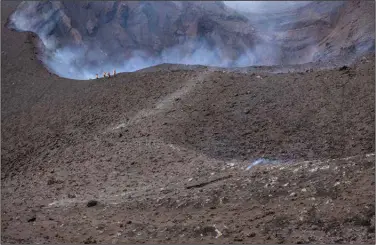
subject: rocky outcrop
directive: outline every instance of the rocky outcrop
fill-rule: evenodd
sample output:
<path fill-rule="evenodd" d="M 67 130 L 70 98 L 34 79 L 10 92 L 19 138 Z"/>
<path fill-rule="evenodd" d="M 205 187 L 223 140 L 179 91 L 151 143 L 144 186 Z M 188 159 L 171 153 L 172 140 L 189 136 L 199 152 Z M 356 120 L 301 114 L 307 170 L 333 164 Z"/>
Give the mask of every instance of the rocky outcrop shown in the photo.
<path fill-rule="evenodd" d="M 328 60 L 338 57 L 345 59 L 353 59 L 365 52 L 374 50 L 375 10 L 375 3 L 368 1 L 312 1 L 312 2 L 294 11 L 287 11 L 271 14 L 243 13 L 253 24 L 257 28 L 264 31 L 264 38 L 268 39 L 280 46 L 283 51 L 283 59 L 281 59 L 281 64 L 290 64 L 311 62 Z M 353 47 L 353 51 L 349 51 L 348 47 Z"/>
<path fill-rule="evenodd" d="M 268 46 L 260 37 L 247 19 L 219 2 L 146 2 L 38 2 L 26 2 L 20 5 L 11 18 L 19 30 L 31 31 L 43 36 L 46 41 L 50 39 L 56 40 L 57 46 L 72 44 L 84 44 L 88 46 L 96 45 L 107 54 L 122 54 L 130 50 L 139 50 L 151 55 L 158 55 L 165 49 L 180 45 L 190 44 L 185 52 L 192 52 L 204 44 L 212 50 L 216 49 L 224 52 L 218 52 L 222 59 L 234 59 L 258 42 Z M 36 25 L 19 25 L 20 19 L 31 20 Z M 40 29 L 46 29 L 43 33 Z"/>
<path fill-rule="evenodd" d="M 64 52 L 69 49 L 69 54 L 61 55 L 62 59 L 67 56 L 76 55 L 72 59 L 79 63 L 84 70 L 87 65 L 101 67 L 105 64 L 118 67 L 120 71 L 129 71 L 160 63 L 174 63 L 199 64 L 230 67 L 235 66 L 294 64 L 329 59 L 347 52 L 357 54 L 371 49 L 374 42 L 374 8 L 370 8 L 374 3 L 365 1 L 351 2 L 313 2 L 293 11 L 286 11 L 272 14 L 240 13 L 228 7 L 222 2 L 215 1 L 207 2 L 179 2 L 173 1 L 159 2 L 147 1 L 129 2 L 125 1 L 99 2 L 46 1 L 42 2 L 22 2 L 11 17 L 9 26 L 22 31 L 30 31 L 38 34 L 50 52 L 49 58 L 53 59 L 55 50 L 65 47 Z M 80 52 L 70 50 L 72 47 L 81 47 Z M 46 65 L 51 66 L 52 60 L 45 60 Z M 123 68 L 126 61 L 131 62 Z"/>

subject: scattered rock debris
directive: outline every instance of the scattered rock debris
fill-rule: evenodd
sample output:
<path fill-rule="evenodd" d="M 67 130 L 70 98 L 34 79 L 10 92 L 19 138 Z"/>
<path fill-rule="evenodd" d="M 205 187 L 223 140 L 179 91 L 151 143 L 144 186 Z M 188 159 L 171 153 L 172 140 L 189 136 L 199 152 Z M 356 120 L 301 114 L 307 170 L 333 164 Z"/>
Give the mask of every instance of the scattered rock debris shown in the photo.
<path fill-rule="evenodd" d="M 32 222 L 36 221 L 36 216 L 34 216 L 30 218 L 26 221 L 28 222 Z"/>
<path fill-rule="evenodd" d="M 94 200 L 90 200 L 87 204 L 86 206 L 88 207 L 92 207 L 97 205 L 98 203 L 98 201 Z"/>
<path fill-rule="evenodd" d="M 349 68 L 349 67 L 345 65 L 345 66 L 340 67 L 339 70 L 340 71 L 348 70 Z"/>
<path fill-rule="evenodd" d="M 232 175 L 228 175 L 228 176 L 221 177 L 210 181 L 205 182 L 192 185 L 187 186 L 186 189 L 199 188 L 205 186 L 209 184 L 223 180 L 228 179 L 232 177 Z"/>

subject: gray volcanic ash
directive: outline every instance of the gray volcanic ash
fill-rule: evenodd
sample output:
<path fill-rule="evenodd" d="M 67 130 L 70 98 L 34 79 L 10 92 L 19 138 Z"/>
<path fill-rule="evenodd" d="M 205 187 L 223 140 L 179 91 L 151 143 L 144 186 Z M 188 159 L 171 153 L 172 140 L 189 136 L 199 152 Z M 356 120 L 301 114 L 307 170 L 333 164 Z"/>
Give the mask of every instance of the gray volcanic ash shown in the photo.
<path fill-rule="evenodd" d="M 180 244 L 184 243 L 199 244 L 375 244 L 375 80 L 374 25 L 374 2 L 360 1 L 347 2 L 311 2 L 303 6 L 266 14 L 235 11 L 222 3 L 144 2 L 46 1 L 41 3 L 1 1 L 1 22 L 14 29 L 34 32 L 18 32 L 2 27 L 1 108 L 1 241 L 6 244 L 91 244 Z M 87 79 L 104 70 L 130 71 L 159 62 L 216 62 L 231 67 L 248 52 L 244 64 L 279 64 L 275 66 L 255 66 L 240 68 L 216 68 L 197 65 L 161 64 L 135 72 L 123 73 L 109 79 L 82 80 L 66 79 L 47 71 L 46 67 L 64 77 Z M 41 55 L 42 62 L 36 59 L 35 54 Z M 351 65 L 336 67 L 343 62 Z"/>

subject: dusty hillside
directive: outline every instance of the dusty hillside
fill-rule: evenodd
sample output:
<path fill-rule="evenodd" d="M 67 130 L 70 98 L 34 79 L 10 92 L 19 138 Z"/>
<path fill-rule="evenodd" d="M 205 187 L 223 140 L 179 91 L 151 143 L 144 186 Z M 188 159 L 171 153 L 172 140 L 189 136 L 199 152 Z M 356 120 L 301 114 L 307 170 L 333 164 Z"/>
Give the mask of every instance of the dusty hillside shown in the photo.
<path fill-rule="evenodd" d="M 18 33 L 2 27 L 2 70 L 1 94 L 2 102 L 1 155 L 2 213 L 1 238 L 3 243 L 274 243 L 375 243 L 374 143 L 375 87 L 374 53 L 361 57 L 350 67 L 336 67 L 327 70 L 317 69 L 313 66 L 293 66 L 295 72 L 276 74 L 269 72 L 275 68 L 248 69 L 252 72 L 232 72 L 204 67 L 184 67 L 164 65 L 173 69 L 158 67 L 140 72 L 119 74 L 116 78 L 81 81 L 64 79 L 49 73 L 35 57 L 34 38 L 30 33 Z M 2 1 L 2 26 L 17 3 Z M 255 160 L 262 157 L 274 160 L 279 163 L 245 169 Z"/>

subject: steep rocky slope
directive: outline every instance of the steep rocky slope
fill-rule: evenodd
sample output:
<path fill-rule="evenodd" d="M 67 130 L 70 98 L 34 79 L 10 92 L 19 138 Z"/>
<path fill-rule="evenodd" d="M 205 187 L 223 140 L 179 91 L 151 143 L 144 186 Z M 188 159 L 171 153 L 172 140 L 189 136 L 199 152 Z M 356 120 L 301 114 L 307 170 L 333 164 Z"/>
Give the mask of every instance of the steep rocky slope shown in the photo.
<path fill-rule="evenodd" d="M 297 9 L 272 14 L 239 13 L 220 2 L 146 2 L 93 2 L 48 1 L 44 2 L 23 2 L 8 22 L 8 27 L 20 30 L 36 32 L 44 42 L 44 62 L 48 68 L 61 76 L 82 79 L 93 78 L 95 74 L 115 68 L 119 71 L 131 71 L 161 63 L 198 64 L 229 67 L 257 65 L 279 65 L 298 64 L 323 60 L 328 61 L 339 57 L 350 61 L 366 52 L 374 49 L 374 1 L 314 2 Z"/>
<path fill-rule="evenodd" d="M 190 63 L 203 62 L 208 64 L 213 61 L 219 64 L 231 64 L 243 56 L 248 49 L 253 49 L 254 45 L 272 46 L 260 39 L 246 18 L 232 11 L 220 2 L 87 2 L 55 2 L 39 3 L 31 2 L 24 2 L 10 20 L 9 27 L 37 33 L 51 52 L 46 54 L 45 61 L 47 65 L 59 56 L 61 63 L 69 63 L 73 66 L 88 67 L 94 66 L 98 70 L 113 64 L 118 66 L 128 60 L 133 58 L 132 62 L 128 62 L 128 68 L 119 68 L 119 70 L 140 68 L 140 60 L 148 65 L 154 65 L 156 57 L 174 62 L 186 62 Z M 51 68 L 56 70 L 60 66 L 56 62 Z M 266 54 L 256 50 L 255 55 L 261 56 Z M 34 19 L 31 23 L 24 20 L 28 18 Z M 75 57 L 67 61 L 69 55 Z M 57 54 L 54 50 L 62 48 Z"/>
<path fill-rule="evenodd" d="M 264 30 L 266 35 L 276 43 L 281 46 L 281 49 L 286 51 L 281 63 L 283 64 L 321 61 L 328 61 L 335 58 L 347 60 L 353 60 L 365 52 L 374 50 L 375 34 L 375 6 L 373 1 L 313 1 L 304 6 L 293 11 L 286 11 L 266 14 L 262 13 L 251 13 L 243 12 L 243 15 L 249 18 L 251 23 L 259 30 Z"/>

